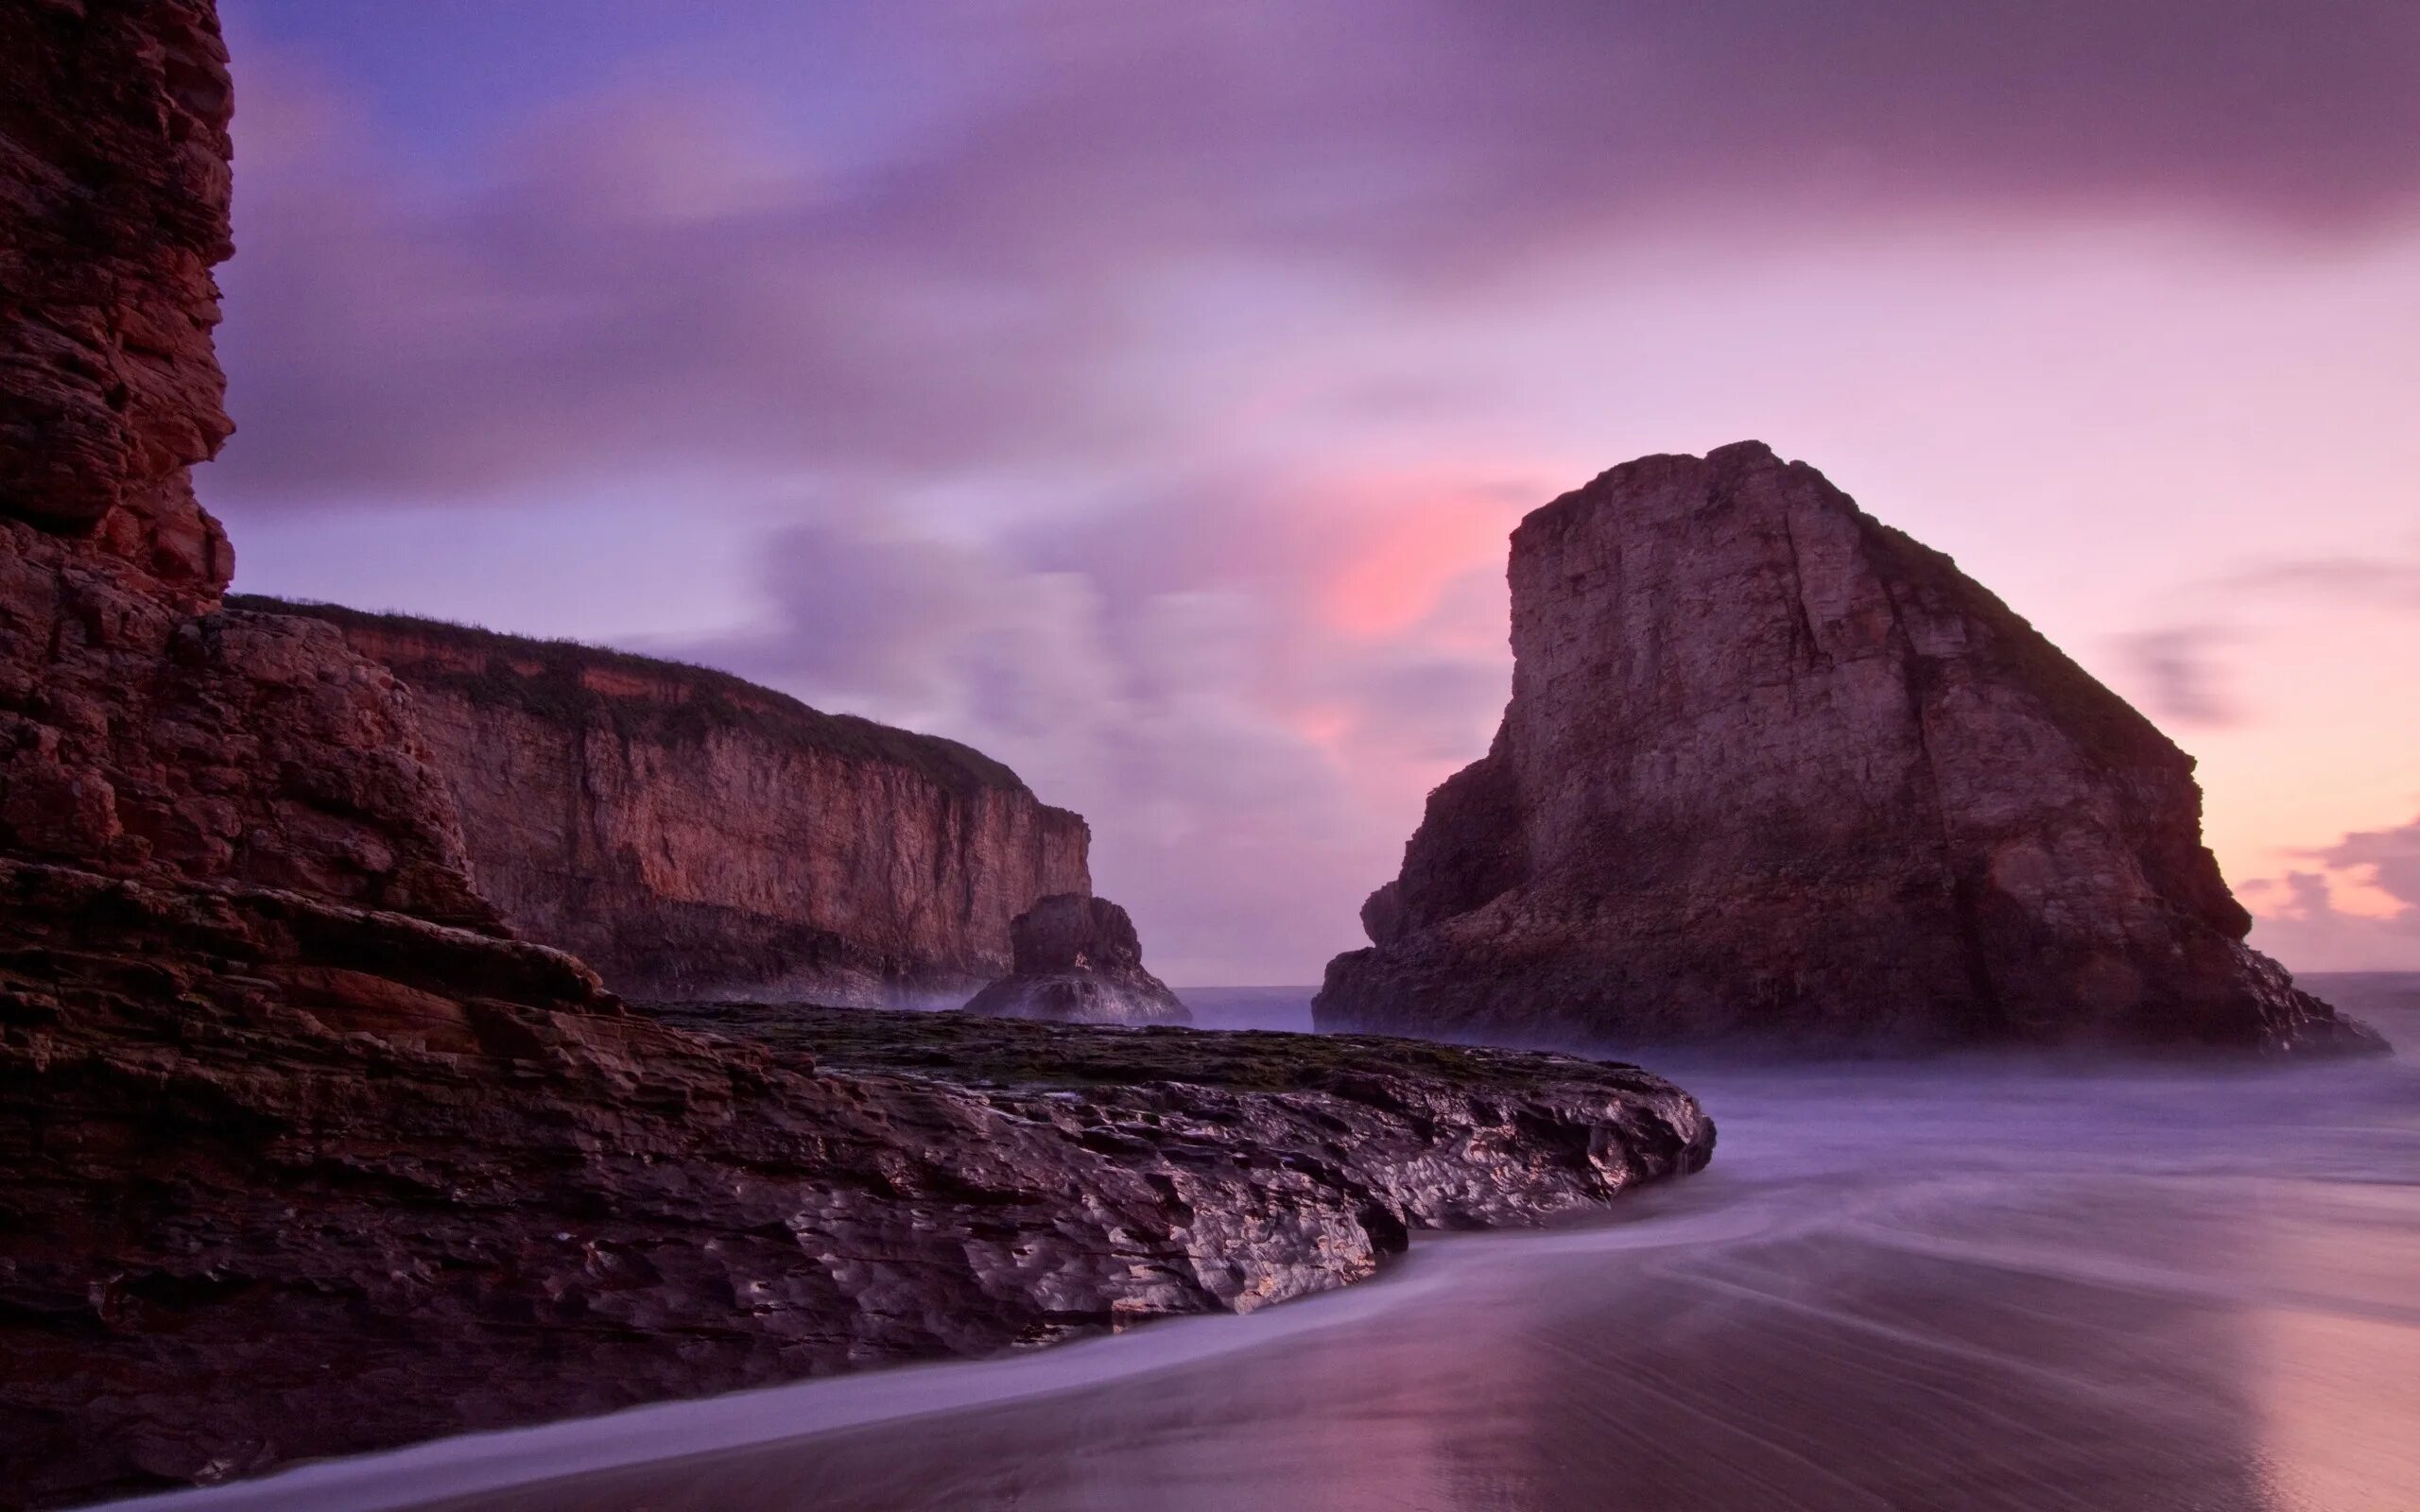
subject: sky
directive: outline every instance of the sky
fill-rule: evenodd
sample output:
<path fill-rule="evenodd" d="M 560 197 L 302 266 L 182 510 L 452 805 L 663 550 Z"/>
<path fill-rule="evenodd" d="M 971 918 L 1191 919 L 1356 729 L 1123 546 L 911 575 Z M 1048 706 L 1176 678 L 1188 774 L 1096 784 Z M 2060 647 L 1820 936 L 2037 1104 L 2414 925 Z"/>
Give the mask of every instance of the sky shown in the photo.
<path fill-rule="evenodd" d="M 1180 985 L 1303 983 L 1359 936 L 1358 902 L 1395 870 L 1427 788 L 1484 750 L 1509 689 L 1504 540 L 1523 513 L 1630 456 L 1762 438 L 1958 561 L 2201 758 L 2209 843 L 2258 921 L 2253 940 L 2299 970 L 2420 968 L 2420 6 L 2399 0 L 1215 0 L 1177 7 L 1098 0 L 221 0 L 236 69 L 236 238 L 220 341 L 238 433 L 198 482 L 238 544 L 237 587 L 595 641 L 731 668 L 810 701 L 969 741 L 1092 822 L 1096 888 L 1131 907 L 1156 971 Z"/>

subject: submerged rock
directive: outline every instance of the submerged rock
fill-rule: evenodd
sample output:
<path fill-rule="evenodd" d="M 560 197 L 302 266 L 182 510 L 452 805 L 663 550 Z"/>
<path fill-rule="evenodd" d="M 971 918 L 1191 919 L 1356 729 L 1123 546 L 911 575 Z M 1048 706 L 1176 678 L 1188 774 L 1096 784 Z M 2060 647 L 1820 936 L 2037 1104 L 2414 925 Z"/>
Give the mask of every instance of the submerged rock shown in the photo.
<path fill-rule="evenodd" d="M 1814 470 L 1750 442 L 1694 456 L 1646 456 L 1530 514 L 1512 537 L 1513 696 L 1489 754 L 1436 789 L 1396 878 L 1362 910 L 1373 946 L 1334 959 L 1315 1008 L 1320 1026 L 1565 1043 L 1749 1037 L 1901 1044 L 2083 1042 L 2298 1051 L 2378 1048 L 2381 1040 L 2306 992 L 2243 941 L 2250 923 L 2202 842 L 2192 760 L 1944 556 L 1871 519 Z"/>
<path fill-rule="evenodd" d="M 964 1005 L 966 1013 L 1086 1023 L 1187 1024 L 1192 1017 L 1178 996 L 1142 966 L 1139 936 L 1125 909 L 1098 897 L 1064 894 L 1046 898 L 1011 923 L 1014 958 L 1013 973 L 991 984 Z"/>

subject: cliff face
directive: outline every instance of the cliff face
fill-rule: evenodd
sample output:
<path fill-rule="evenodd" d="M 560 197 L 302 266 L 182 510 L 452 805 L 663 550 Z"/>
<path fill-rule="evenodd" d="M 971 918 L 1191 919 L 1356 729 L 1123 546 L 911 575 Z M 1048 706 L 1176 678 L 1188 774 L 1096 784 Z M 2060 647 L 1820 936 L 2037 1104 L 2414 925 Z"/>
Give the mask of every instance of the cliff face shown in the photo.
<path fill-rule="evenodd" d="M 388 676 L 321 625 L 214 611 L 233 562 L 224 533 L 195 499 L 189 474 L 231 432 L 210 334 L 219 316 L 211 266 L 227 254 L 229 94 L 223 44 L 208 4 L 161 3 L 0 6 L 0 53 L 9 71 L 0 111 L 0 851 L 136 878 L 253 882 L 492 929 L 495 915 L 466 885 L 456 819 Z"/>
<path fill-rule="evenodd" d="M 12 4 L 0 10 L 0 57 L 8 60 L 9 90 L 0 97 L 0 516 L 88 542 L 92 558 L 147 581 L 152 594 L 189 608 L 213 602 L 233 566 L 223 532 L 194 499 L 188 468 L 214 454 L 230 430 L 211 334 L 220 316 L 212 267 L 229 254 L 229 93 L 224 47 L 208 0 L 159 0 L 153 4 Z M 12 555 L 32 548 L 30 537 L 11 531 Z"/>
<path fill-rule="evenodd" d="M 1011 966 L 1011 920 L 1046 894 L 1088 891 L 1088 830 L 1080 816 L 1042 804 L 1010 769 L 961 745 L 812 710 L 782 695 L 720 673 L 593 648 L 320 606 L 274 606 L 323 620 L 407 685 L 426 749 L 458 806 L 475 884 L 522 936 L 579 954 L 621 993 L 658 1000 L 755 996 L 864 1005 L 962 997 Z"/>
<path fill-rule="evenodd" d="M 2100 1041 L 2300 1049 L 2371 1042 L 2241 942 L 2249 924 L 2200 839 L 2200 796 L 2189 758 L 1944 557 L 1871 520 L 1812 469 L 1750 442 L 1699 457 L 1648 456 L 1531 513 L 1512 538 L 1514 693 L 1491 753 L 1434 792 L 1400 874 L 1364 907 L 1374 947 L 1333 961 L 1316 1008 L 1321 1025 L 1553 1040 L 1685 1039 L 1732 1034 L 1913 1043 Z"/>

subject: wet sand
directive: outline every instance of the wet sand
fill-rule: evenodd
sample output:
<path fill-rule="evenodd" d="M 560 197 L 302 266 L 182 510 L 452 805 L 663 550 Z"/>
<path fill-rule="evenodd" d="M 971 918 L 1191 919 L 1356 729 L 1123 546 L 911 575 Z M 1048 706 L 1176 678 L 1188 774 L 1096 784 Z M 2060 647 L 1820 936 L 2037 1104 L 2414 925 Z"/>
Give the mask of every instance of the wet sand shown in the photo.
<path fill-rule="evenodd" d="M 434 1445 L 129 1506 L 235 1509 L 447 1508 L 455 1512 L 839 1512 L 905 1509 L 2075 1509 L 2079 1512 L 2400 1512 L 2420 1505 L 2420 1015 L 2378 999 L 2368 1014 L 2406 1049 L 2393 1060 L 2256 1071 L 2062 1071 L 1988 1064 L 1755 1070 L 1666 1056 L 1652 1061 L 1703 1097 L 1722 1126 L 1713 1169 L 1628 1200 L 1611 1218 L 1550 1233 L 1430 1237 L 1377 1282 L 1240 1319 L 1193 1319 L 1002 1362 L 891 1371 Z"/>

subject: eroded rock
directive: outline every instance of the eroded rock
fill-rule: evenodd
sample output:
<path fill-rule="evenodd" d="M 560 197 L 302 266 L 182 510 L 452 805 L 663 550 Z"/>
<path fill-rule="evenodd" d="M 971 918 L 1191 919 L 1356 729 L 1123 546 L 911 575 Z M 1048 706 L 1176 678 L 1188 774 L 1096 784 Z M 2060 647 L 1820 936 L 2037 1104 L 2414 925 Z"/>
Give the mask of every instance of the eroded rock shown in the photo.
<path fill-rule="evenodd" d="M 1080 1023 L 1186 1024 L 1192 1017 L 1177 995 L 1143 967 L 1138 935 L 1126 910 L 1108 900 L 1085 895 L 1063 894 L 1046 898 L 1012 922 L 1013 972 L 988 986 L 963 1006 L 966 1013 Z"/>
<path fill-rule="evenodd" d="M 220 316 L 212 267 L 229 254 L 229 94 L 225 47 L 208 0 L 99 0 L 88 5 L 17 3 L 0 9 L 0 58 L 6 60 L 9 106 L 0 119 L 0 518 L 31 527 L 9 531 L 9 555 L 41 554 L 39 534 L 77 539 L 164 601 L 190 609 L 213 602 L 233 570 L 223 531 L 194 499 L 188 467 L 212 455 L 231 430 L 211 334 Z"/>
<path fill-rule="evenodd" d="M 258 889 L 162 888 L 66 868 L 0 865 L 0 1505 L 95 1497 L 408 1441 L 915 1358 L 986 1354 L 1177 1314 L 1248 1310 L 1364 1280 L 1417 1228 L 1534 1223 L 1703 1165 L 1714 1128 L 1688 1095 L 1634 1067 L 1385 1040 L 1015 1023 L 963 1015 L 753 1005 L 627 1011 L 571 956 L 390 914 Z"/>
<path fill-rule="evenodd" d="M 1007 766 L 959 744 L 822 712 L 729 674 L 562 642 L 543 642 L 412 618 L 246 598 L 245 608 L 321 618 L 406 684 L 427 754 L 458 808 L 476 887 L 521 935 L 581 954 L 617 992 L 658 999 L 769 996 L 872 1005 L 955 1001 L 1011 969 L 1011 919 L 1050 893 L 1089 891 L 1087 826 L 1079 815 L 1043 803 Z"/>
<path fill-rule="evenodd" d="M 1315 1009 L 1320 1025 L 1571 1044 L 1747 1036 L 1898 1044 L 2081 1042 L 2300 1051 L 2376 1047 L 2377 1037 L 2293 986 L 2284 971 L 2242 943 L 2250 923 L 2203 844 L 2192 760 L 1945 558 L 1868 517 L 1813 469 L 1747 442 L 1701 457 L 1650 456 L 1616 469 L 1528 516 L 1512 538 L 1513 695 L 1491 752 L 1435 791 L 1397 879 L 1375 893 L 1362 914 L 1374 945 L 1332 961 Z"/>

